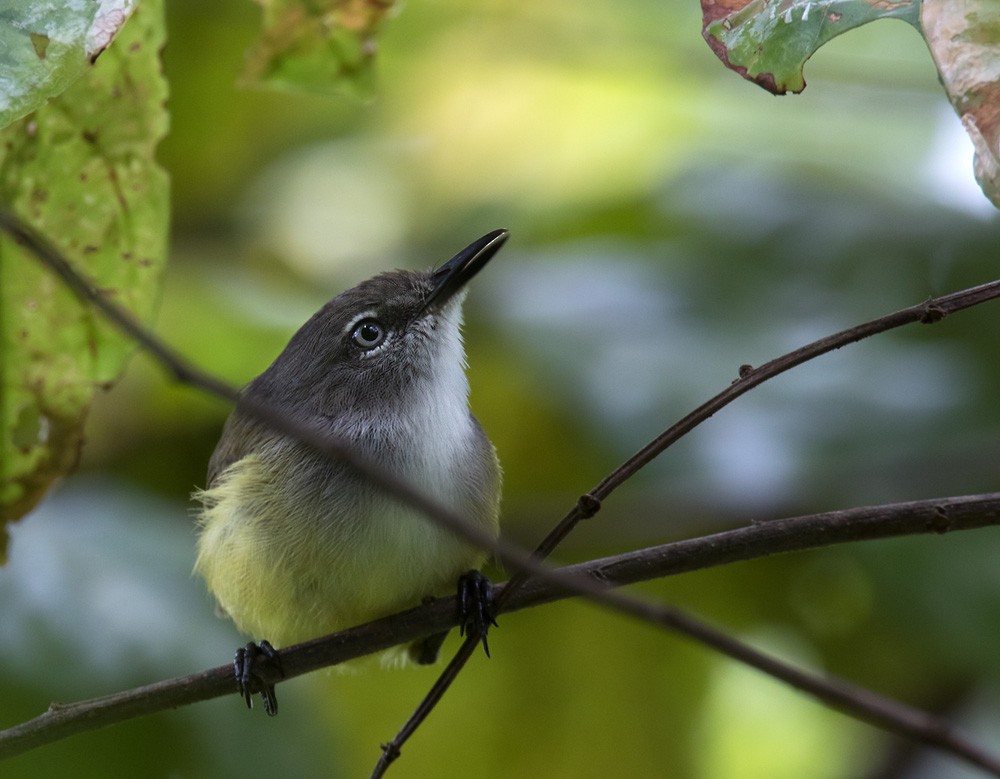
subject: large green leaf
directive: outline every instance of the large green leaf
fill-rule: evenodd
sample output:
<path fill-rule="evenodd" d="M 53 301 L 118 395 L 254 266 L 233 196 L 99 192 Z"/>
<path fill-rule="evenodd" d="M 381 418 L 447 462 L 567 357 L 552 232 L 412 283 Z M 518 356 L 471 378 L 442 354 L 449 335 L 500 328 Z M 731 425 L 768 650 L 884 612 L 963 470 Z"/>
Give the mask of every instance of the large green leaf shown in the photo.
<path fill-rule="evenodd" d="M 881 0 L 828 0 L 821 2 L 797 0 L 702 0 L 703 18 L 703 35 L 710 46 L 727 67 L 773 93 L 800 92 L 805 88 L 803 65 L 818 48 L 841 33 L 878 19 L 897 18 L 919 26 L 920 0 L 900 0 L 896 2 Z"/>
<path fill-rule="evenodd" d="M 344 93 L 365 98 L 373 93 L 373 64 L 377 46 L 376 36 L 381 23 L 394 6 L 393 0 L 257 0 L 264 9 L 264 27 L 261 37 L 248 55 L 244 81 L 248 84 L 329 94 Z"/>
<path fill-rule="evenodd" d="M 161 0 L 145 0 L 108 48 L 71 87 L 39 109 L 0 131 L 0 201 L 52 240 L 103 291 L 143 320 L 151 316 L 166 251 L 169 182 L 153 156 L 158 142 L 166 132 L 165 89 L 158 56 L 165 36 Z M 114 381 L 133 345 L 113 330 L 20 247 L 0 240 L 0 517 L 8 520 L 22 515 L 38 501 L 50 484 L 74 466 L 82 440 L 83 419 L 96 388 Z"/>

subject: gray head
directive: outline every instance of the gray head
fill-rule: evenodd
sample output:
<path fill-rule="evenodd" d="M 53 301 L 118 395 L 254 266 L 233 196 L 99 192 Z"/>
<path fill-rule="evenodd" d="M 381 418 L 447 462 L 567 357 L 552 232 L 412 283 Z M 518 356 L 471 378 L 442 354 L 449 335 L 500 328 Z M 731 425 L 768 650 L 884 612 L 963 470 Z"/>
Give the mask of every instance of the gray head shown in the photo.
<path fill-rule="evenodd" d="M 467 405 L 468 386 L 460 330 L 465 285 L 505 243 L 509 233 L 501 228 L 481 237 L 437 269 L 429 272 L 393 271 L 369 279 L 329 301 L 300 328 L 270 367 L 250 383 L 244 392 L 310 424 L 318 424 L 354 440 L 370 439 L 370 427 L 381 422 L 383 440 L 400 432 L 392 427 L 397 423 L 423 424 L 437 437 L 456 420 L 471 420 Z M 276 436 L 269 428 L 238 409 L 230 416 L 209 465 L 209 485 L 227 466 Z"/>
<path fill-rule="evenodd" d="M 434 271 L 422 272 L 396 270 L 375 276 L 333 298 L 299 329 L 273 364 L 249 385 L 247 392 L 305 416 L 389 410 L 414 401 L 414 393 L 424 394 L 431 384 L 467 393 L 464 353 L 461 340 L 461 307 L 467 283 L 507 241 L 508 231 L 499 228 L 478 239 Z"/>

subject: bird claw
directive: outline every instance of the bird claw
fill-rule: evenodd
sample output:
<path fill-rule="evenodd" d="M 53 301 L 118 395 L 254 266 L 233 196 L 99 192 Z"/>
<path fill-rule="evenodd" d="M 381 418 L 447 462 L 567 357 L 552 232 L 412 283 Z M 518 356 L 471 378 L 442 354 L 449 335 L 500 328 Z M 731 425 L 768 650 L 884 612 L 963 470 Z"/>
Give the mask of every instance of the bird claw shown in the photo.
<path fill-rule="evenodd" d="M 283 675 L 280 656 L 268 641 L 264 640 L 258 643 L 251 642 L 236 650 L 234 661 L 234 674 L 238 692 L 245 701 L 248 708 L 252 708 L 252 693 L 259 691 L 263 701 L 265 713 L 269 716 L 274 716 L 279 712 L 274 685 Z"/>
<path fill-rule="evenodd" d="M 489 658 L 490 654 L 487 637 L 490 626 L 498 626 L 493 609 L 493 586 L 488 577 L 477 570 L 471 570 L 459 577 L 457 598 L 460 624 L 460 635 L 479 636 L 485 653 Z"/>

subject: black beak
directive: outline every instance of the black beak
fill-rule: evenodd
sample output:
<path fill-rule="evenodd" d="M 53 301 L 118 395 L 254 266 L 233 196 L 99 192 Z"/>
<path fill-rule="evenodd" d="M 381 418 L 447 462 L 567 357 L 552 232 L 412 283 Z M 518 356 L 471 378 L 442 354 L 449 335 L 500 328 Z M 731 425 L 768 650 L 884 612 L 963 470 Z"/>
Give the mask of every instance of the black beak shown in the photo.
<path fill-rule="evenodd" d="M 475 241 L 433 272 L 431 276 L 433 287 L 420 312 L 421 315 L 429 308 L 442 308 L 454 294 L 466 285 L 500 249 L 509 237 L 509 232 L 505 229 L 496 229 Z"/>

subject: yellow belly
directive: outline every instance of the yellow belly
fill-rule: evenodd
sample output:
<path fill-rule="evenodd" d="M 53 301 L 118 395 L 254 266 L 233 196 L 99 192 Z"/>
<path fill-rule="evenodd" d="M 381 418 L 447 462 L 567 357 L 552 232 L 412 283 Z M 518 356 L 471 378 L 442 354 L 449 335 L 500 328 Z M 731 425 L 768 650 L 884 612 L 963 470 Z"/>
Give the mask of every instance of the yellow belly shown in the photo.
<path fill-rule="evenodd" d="M 425 596 L 452 593 L 460 574 L 483 563 L 485 555 L 398 502 L 375 494 L 361 513 L 350 517 L 331 515 L 315 508 L 315 501 L 290 501 L 268 488 L 274 477 L 254 454 L 231 466 L 214 487 L 197 495 L 203 504 L 196 568 L 221 606 L 242 632 L 282 647 L 358 624 L 419 604 Z M 496 535 L 496 509 L 483 519 Z"/>

